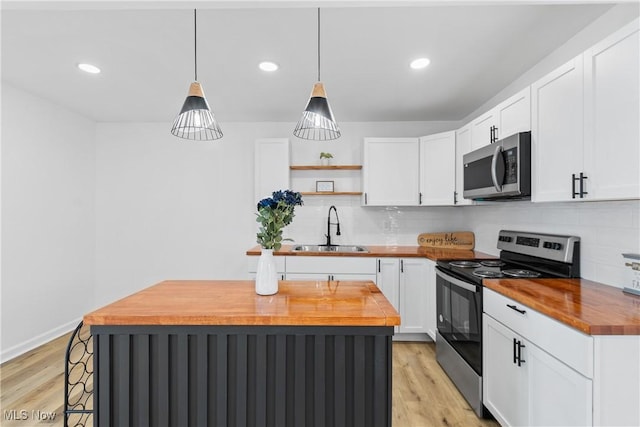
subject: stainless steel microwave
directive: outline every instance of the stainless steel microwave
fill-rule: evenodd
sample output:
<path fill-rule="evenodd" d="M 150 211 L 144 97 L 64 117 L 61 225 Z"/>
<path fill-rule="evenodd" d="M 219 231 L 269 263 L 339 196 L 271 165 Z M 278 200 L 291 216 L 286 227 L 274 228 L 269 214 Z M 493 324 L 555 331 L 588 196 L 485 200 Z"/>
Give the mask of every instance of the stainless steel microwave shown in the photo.
<path fill-rule="evenodd" d="M 531 190 L 531 132 L 522 132 L 497 141 L 492 144 L 470 152 L 463 156 L 463 180 L 464 184 L 463 197 L 468 199 L 481 200 L 512 199 L 523 199 L 530 198 Z"/>

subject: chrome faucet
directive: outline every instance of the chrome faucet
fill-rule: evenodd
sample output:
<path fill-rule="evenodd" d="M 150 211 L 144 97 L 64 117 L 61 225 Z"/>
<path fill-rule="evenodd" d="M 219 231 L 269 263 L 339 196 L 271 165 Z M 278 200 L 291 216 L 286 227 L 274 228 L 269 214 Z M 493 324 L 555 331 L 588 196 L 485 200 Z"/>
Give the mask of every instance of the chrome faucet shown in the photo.
<path fill-rule="evenodd" d="M 326 246 L 331 246 L 331 230 L 330 228 L 332 224 L 337 226 L 336 227 L 336 236 L 341 236 L 339 218 L 338 216 L 336 207 L 332 205 L 329 209 L 328 214 L 327 223 Z M 330 218 L 332 209 L 335 212 L 336 222 L 332 223 Z"/>

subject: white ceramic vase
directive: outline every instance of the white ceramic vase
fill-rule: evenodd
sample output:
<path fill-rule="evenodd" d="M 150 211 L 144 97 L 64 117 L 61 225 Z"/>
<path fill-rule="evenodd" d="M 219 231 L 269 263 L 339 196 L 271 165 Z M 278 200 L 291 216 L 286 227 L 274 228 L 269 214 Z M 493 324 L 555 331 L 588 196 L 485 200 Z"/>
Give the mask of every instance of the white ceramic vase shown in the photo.
<path fill-rule="evenodd" d="M 273 249 L 268 249 L 262 248 L 261 254 L 258 263 L 255 284 L 255 290 L 258 295 L 272 295 L 278 293 L 278 280 L 275 262 L 273 256 Z"/>
<path fill-rule="evenodd" d="M 320 160 L 320 164 L 323 166 L 329 166 L 330 164 L 330 159 L 328 158 L 321 158 Z"/>

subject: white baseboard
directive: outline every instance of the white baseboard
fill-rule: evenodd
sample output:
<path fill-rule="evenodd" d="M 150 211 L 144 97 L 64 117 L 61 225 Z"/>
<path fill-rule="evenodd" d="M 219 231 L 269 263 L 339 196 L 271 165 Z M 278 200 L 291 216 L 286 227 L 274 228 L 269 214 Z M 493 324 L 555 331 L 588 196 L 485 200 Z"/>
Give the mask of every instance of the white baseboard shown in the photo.
<path fill-rule="evenodd" d="M 433 340 L 425 333 L 396 333 L 392 339 L 394 341 L 403 342 L 432 342 Z"/>
<path fill-rule="evenodd" d="M 23 354 L 37 347 L 63 335 L 75 329 L 82 319 L 83 318 L 78 318 L 63 325 L 57 327 L 46 332 L 7 349 L 3 349 L 0 353 L 0 363 L 3 363 Z"/>

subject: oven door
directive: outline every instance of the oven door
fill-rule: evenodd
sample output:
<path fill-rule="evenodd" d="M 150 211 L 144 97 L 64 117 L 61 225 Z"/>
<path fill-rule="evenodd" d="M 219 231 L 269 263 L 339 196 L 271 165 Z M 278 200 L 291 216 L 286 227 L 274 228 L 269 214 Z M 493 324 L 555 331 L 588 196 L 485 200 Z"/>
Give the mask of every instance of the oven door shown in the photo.
<path fill-rule="evenodd" d="M 436 287 L 437 299 L 436 303 L 437 313 L 437 328 L 439 333 L 453 348 L 473 369 L 478 375 L 482 375 L 482 326 L 481 322 L 482 310 L 482 287 L 450 275 L 436 267 Z"/>

